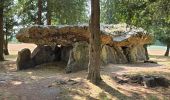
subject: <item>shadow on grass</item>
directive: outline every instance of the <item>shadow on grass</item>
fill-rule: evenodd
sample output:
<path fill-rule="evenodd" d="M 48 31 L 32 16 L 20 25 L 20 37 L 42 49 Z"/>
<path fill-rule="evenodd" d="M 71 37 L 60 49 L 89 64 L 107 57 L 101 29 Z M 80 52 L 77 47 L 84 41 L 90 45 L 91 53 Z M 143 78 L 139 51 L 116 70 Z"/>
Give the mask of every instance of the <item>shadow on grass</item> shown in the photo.
<path fill-rule="evenodd" d="M 98 85 L 102 90 L 105 90 L 103 91 L 107 92 L 111 95 L 119 99 L 120 100 L 128 100 L 131 98 L 123 94 L 117 90 L 113 88 L 107 84 L 103 81 Z"/>
<path fill-rule="evenodd" d="M 106 83 L 103 81 L 97 86 L 99 87 L 104 91 L 108 93 L 114 97 L 115 97 L 119 100 L 141 100 L 142 99 L 143 100 L 145 98 L 143 96 L 137 93 L 133 92 L 130 93 L 133 95 L 129 96 L 128 96 L 122 93 L 110 86 Z"/>

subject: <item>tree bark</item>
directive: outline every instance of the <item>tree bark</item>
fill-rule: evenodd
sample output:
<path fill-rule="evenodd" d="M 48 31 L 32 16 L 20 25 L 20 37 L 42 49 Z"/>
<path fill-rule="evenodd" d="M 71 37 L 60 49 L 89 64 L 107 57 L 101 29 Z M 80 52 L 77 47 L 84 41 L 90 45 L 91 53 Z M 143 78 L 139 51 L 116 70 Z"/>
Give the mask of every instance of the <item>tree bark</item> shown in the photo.
<path fill-rule="evenodd" d="M 99 0 L 91 0 L 91 13 L 90 26 L 89 24 L 90 28 L 90 43 L 89 60 L 88 71 L 88 75 L 87 79 L 94 84 L 99 84 L 101 80 L 100 72 L 101 60 L 100 56 L 101 52 L 101 48 L 100 31 L 100 5 Z"/>
<path fill-rule="evenodd" d="M 6 33 L 4 43 L 4 53 L 5 55 L 9 55 L 8 46 L 8 38 Z"/>
<path fill-rule="evenodd" d="M 149 60 L 149 55 L 147 47 L 149 45 L 145 44 L 144 46 L 145 52 L 146 60 Z"/>
<path fill-rule="evenodd" d="M 3 61 L 4 60 L 3 51 L 4 38 L 3 27 L 3 11 L 4 7 L 3 6 L 4 0 L 0 0 L 0 61 Z"/>
<path fill-rule="evenodd" d="M 47 16 L 46 14 L 47 20 L 47 25 L 51 25 L 51 13 L 50 0 L 47 0 Z"/>
<path fill-rule="evenodd" d="M 38 14 L 37 23 L 38 25 L 42 25 L 42 0 L 38 0 Z"/>
<path fill-rule="evenodd" d="M 164 56 L 169 56 L 170 44 L 167 44 L 167 49 Z"/>

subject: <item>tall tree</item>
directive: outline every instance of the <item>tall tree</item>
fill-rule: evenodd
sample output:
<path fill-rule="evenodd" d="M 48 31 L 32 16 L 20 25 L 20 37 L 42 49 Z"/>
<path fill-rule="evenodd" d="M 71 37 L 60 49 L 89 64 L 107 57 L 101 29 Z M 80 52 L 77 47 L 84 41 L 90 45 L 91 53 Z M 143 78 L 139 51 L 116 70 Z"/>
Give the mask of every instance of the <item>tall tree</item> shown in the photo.
<path fill-rule="evenodd" d="M 90 36 L 90 47 L 89 62 L 88 71 L 88 75 L 87 79 L 91 81 L 92 83 L 97 84 L 101 81 L 100 70 L 101 62 L 99 61 L 101 61 L 100 57 L 101 51 L 100 29 L 100 4 L 99 0 L 91 0 L 91 17 L 89 26 L 90 32 L 91 33 Z"/>
<path fill-rule="evenodd" d="M 42 24 L 42 0 L 38 0 L 38 13 L 37 24 L 40 25 Z"/>
<path fill-rule="evenodd" d="M 11 41 L 13 37 L 14 31 L 13 26 L 14 28 L 14 24 L 16 24 L 14 17 L 15 15 L 15 8 L 16 10 L 15 6 L 16 7 L 13 0 L 5 0 L 4 9 L 4 21 L 3 26 L 4 24 L 4 29 L 3 29 L 5 34 L 3 35 L 5 35 L 4 38 L 4 53 L 5 55 L 9 55 L 8 46 L 8 41 Z"/>
<path fill-rule="evenodd" d="M 116 15 L 115 11 L 116 7 L 115 9 L 116 5 L 116 0 L 101 0 L 101 10 L 102 8 L 101 13 L 101 22 L 107 24 L 109 24 L 118 23 L 115 15 Z"/>
<path fill-rule="evenodd" d="M 167 49 L 165 55 L 167 56 L 169 51 L 168 50 L 169 46 L 170 34 L 169 28 L 170 24 L 170 0 L 138 0 L 111 0 L 113 5 L 115 6 L 113 7 L 111 7 L 107 1 L 111 1 L 109 0 L 103 0 L 101 1 L 105 1 L 102 5 L 104 4 L 109 6 L 108 9 L 107 6 L 102 8 L 104 9 L 101 15 L 103 15 L 105 19 L 104 22 L 107 23 L 109 22 L 110 18 L 105 18 L 105 16 L 109 14 L 107 14 L 108 10 L 109 12 L 114 11 L 113 15 L 116 20 L 120 22 L 127 23 L 127 26 L 134 26 L 143 28 L 145 30 L 150 33 L 154 33 L 155 36 L 156 34 L 156 38 L 160 40 L 166 45 L 167 45 Z M 145 50 L 147 50 L 147 45 L 145 45 Z M 111 20 L 113 20 L 112 17 Z"/>
<path fill-rule="evenodd" d="M 51 12 L 52 9 L 51 6 L 52 6 L 50 1 L 52 0 L 47 0 L 47 9 L 46 7 L 47 11 L 47 16 L 46 14 L 47 21 L 47 25 L 51 25 L 51 19 L 52 15 L 51 17 L 52 10 Z"/>
<path fill-rule="evenodd" d="M 37 16 L 34 15 L 37 15 L 38 10 L 37 7 L 38 9 L 37 5 L 38 6 L 37 2 L 38 4 L 37 0 L 36 1 L 34 0 L 18 0 L 17 5 L 17 12 L 16 10 L 17 14 L 16 14 L 19 20 L 20 18 L 20 21 L 18 21 L 18 24 L 22 26 L 23 27 L 25 25 L 33 25 L 37 23 Z"/>
<path fill-rule="evenodd" d="M 0 61 L 3 61 L 4 60 L 3 51 L 4 35 L 3 28 L 3 14 L 4 4 L 4 0 L 0 0 Z"/>
<path fill-rule="evenodd" d="M 159 29 L 158 27 L 155 31 L 157 32 L 155 32 L 156 36 L 155 34 L 156 38 L 157 39 L 165 45 L 167 46 L 167 48 L 165 52 L 164 56 L 169 56 L 170 46 L 170 31 L 169 27 L 165 28 L 166 27 L 162 28 Z"/>
<path fill-rule="evenodd" d="M 50 0 L 52 9 L 52 24 L 69 24 L 69 25 L 82 23 L 86 23 L 88 22 L 87 18 L 88 20 L 87 15 L 88 15 L 87 12 L 87 0 Z"/>
<path fill-rule="evenodd" d="M 167 43 L 167 48 L 164 56 L 169 56 L 170 46 L 170 42 L 168 45 Z"/>

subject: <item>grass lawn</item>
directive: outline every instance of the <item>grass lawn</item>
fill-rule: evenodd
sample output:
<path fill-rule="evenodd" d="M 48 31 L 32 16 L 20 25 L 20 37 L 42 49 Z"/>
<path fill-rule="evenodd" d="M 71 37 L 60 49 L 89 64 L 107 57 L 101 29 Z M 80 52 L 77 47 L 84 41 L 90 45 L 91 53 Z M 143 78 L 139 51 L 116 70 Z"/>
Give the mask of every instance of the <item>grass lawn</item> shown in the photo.
<path fill-rule="evenodd" d="M 7 61 L 0 63 L 0 100 L 170 100 L 170 88 L 164 88 L 160 87 L 154 88 L 146 88 L 142 86 L 126 84 L 122 85 L 116 83 L 114 79 L 112 78 L 113 74 L 129 74 L 158 75 L 166 77 L 170 80 L 170 57 L 166 57 L 156 54 L 163 54 L 165 50 L 154 50 L 149 49 L 150 56 L 151 60 L 159 62 L 157 64 L 146 64 L 142 63 L 130 64 L 110 64 L 106 66 L 103 66 L 101 70 L 101 74 L 103 81 L 100 85 L 96 86 L 97 85 L 92 84 L 86 79 L 87 75 L 87 70 L 76 72 L 78 73 L 65 74 L 64 67 L 65 69 L 65 64 L 61 62 L 42 65 L 36 68 L 22 71 L 16 71 L 16 66 L 15 61 L 17 56 L 17 51 L 23 48 L 23 44 L 12 44 L 10 49 L 11 55 L 6 57 Z M 35 48 L 35 45 L 27 45 L 27 47 L 32 49 Z"/>

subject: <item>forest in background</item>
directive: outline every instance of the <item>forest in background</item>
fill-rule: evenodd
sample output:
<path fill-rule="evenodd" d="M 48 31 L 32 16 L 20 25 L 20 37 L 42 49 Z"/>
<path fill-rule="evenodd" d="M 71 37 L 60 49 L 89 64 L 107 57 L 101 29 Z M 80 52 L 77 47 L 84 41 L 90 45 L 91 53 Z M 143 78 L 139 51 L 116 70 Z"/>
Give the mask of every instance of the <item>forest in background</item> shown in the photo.
<path fill-rule="evenodd" d="M 5 35 L 0 37 L 4 38 L 4 44 L 3 44 L 7 52 L 7 46 L 9 41 L 16 41 L 15 36 L 15 35 L 19 29 L 26 26 L 38 24 L 41 25 L 72 25 L 88 23 L 89 22 L 90 12 L 90 1 L 88 0 L 1 0 L 1 12 L 3 12 L 1 23 L 3 23 L 3 32 L 0 33 Z M 167 46 L 167 50 L 168 51 L 170 47 L 170 28 L 169 30 L 170 24 L 170 1 L 168 0 L 100 0 L 100 4 L 101 12 L 100 22 L 106 24 L 114 24 L 125 23 L 127 24 L 127 28 L 132 28 L 133 26 L 138 27 L 140 27 L 144 29 L 148 32 L 152 34 L 155 40 L 158 40 L 163 44 Z M 166 51 L 165 55 L 169 55 Z M 156 44 L 160 44 L 158 43 L 156 42 Z"/>

